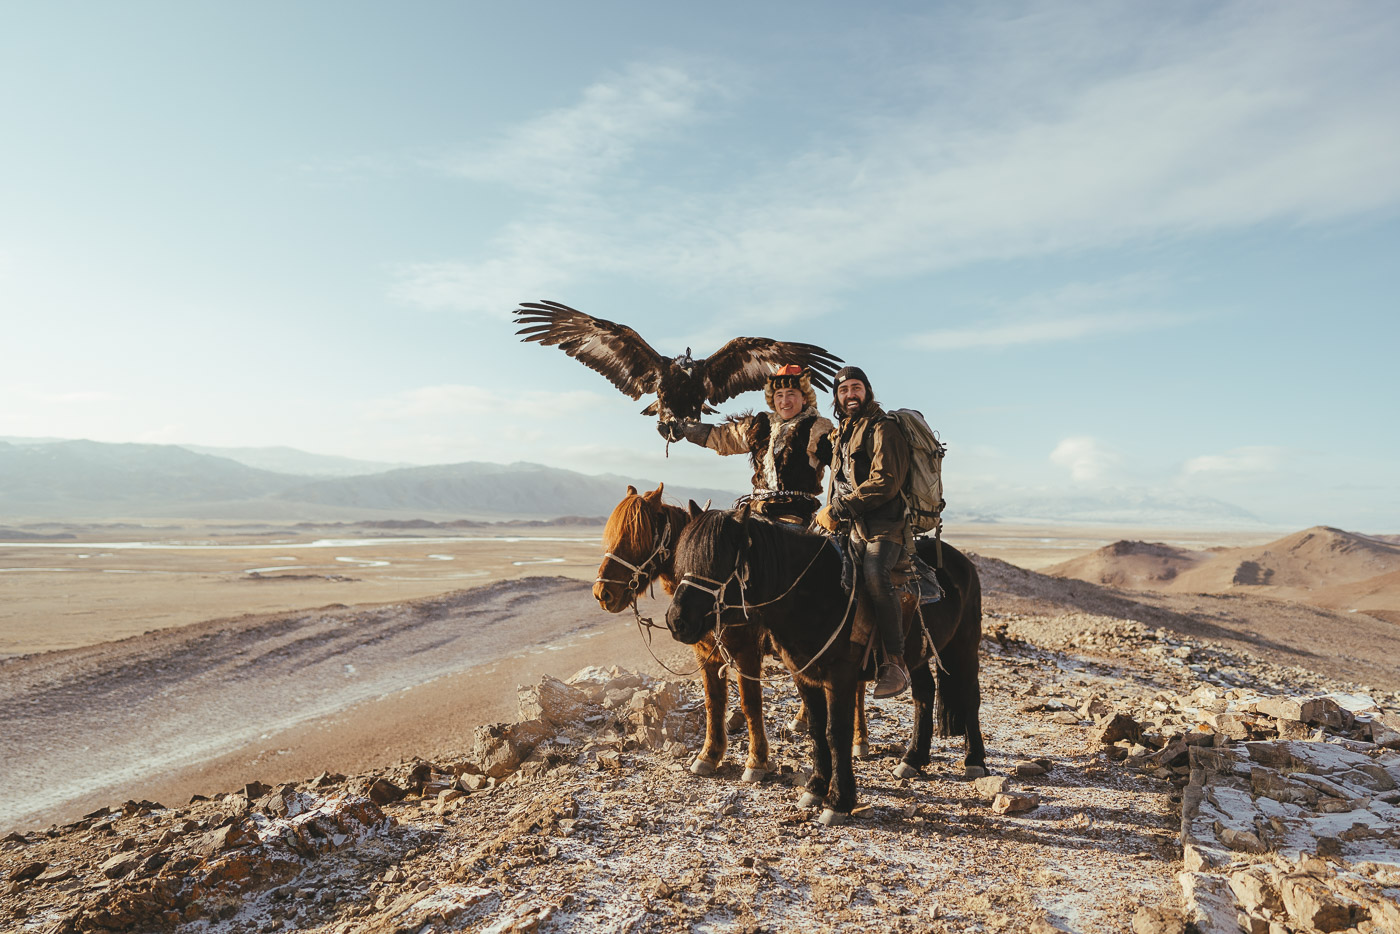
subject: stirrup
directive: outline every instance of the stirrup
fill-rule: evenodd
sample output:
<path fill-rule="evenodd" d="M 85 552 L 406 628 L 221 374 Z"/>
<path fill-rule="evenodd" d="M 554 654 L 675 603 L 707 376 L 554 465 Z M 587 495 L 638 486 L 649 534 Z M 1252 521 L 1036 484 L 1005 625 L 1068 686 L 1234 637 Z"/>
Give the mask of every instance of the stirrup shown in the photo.
<path fill-rule="evenodd" d="M 874 687 L 873 697 L 877 699 L 881 699 L 898 696 L 908 689 L 910 685 L 909 677 L 903 666 L 893 661 L 886 661 L 880 668 L 879 677 Z"/>

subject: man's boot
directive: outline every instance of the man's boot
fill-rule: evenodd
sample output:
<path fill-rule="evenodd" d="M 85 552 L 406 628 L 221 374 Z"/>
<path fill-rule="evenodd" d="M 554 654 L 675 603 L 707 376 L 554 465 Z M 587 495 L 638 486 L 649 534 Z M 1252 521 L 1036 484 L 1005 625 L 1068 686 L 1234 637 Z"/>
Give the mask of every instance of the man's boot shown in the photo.
<path fill-rule="evenodd" d="M 910 682 L 907 668 L 903 659 L 896 656 L 888 658 L 880 666 L 878 680 L 875 685 L 873 696 L 877 699 L 898 696 L 908 689 Z"/>
<path fill-rule="evenodd" d="M 880 667 L 874 697 L 879 698 L 897 696 L 909 687 L 909 677 L 902 656 L 905 639 L 901 602 L 891 578 L 891 570 L 903 554 L 903 548 L 898 543 L 876 540 L 865 544 L 862 559 L 866 587 L 884 651 L 884 660 Z"/>

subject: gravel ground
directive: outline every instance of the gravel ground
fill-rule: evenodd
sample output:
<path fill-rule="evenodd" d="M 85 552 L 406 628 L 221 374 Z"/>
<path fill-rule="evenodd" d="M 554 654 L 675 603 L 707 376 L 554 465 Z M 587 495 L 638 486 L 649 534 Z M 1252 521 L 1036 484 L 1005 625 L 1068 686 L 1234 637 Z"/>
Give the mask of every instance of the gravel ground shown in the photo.
<path fill-rule="evenodd" d="M 1113 604 L 1119 615 L 1068 608 L 1052 586 L 987 566 L 983 575 L 993 584 L 983 645 L 982 720 L 991 771 L 1039 803 L 1026 813 L 997 813 L 984 790 L 961 779 L 961 743 L 942 739 L 926 776 L 899 780 L 890 773 L 912 725 L 908 698 L 870 703 L 872 755 L 856 763 L 861 804 L 848 825 L 825 828 L 795 802 L 808 759 L 808 738 L 781 728 L 797 710 L 795 694 L 781 684 L 765 689 L 775 772 L 757 786 L 739 782 L 745 740 L 736 735 L 719 774 L 701 779 L 686 769 L 703 729 L 699 688 L 691 681 L 650 687 L 676 698 L 668 742 L 638 742 L 618 714 L 565 725 L 507 780 L 450 802 L 424 792 L 383 804 L 390 822 L 297 866 L 294 880 L 250 881 L 235 895 L 206 890 L 199 910 L 174 926 L 212 934 L 569 931 L 1069 931 L 1096 934 L 1127 932 L 1139 907 L 1179 904 L 1181 775 L 1154 776 L 1112 760 L 1096 737 L 1090 702 L 1129 713 L 1151 730 L 1189 729 L 1182 699 L 1197 690 L 1357 691 L 1359 684 L 1252 655 L 1247 638 L 1207 642 L 1134 612 L 1132 600 Z M 207 676 L 219 699 L 199 696 L 212 730 L 238 708 L 240 682 L 286 684 L 288 714 L 315 686 L 340 684 L 348 656 L 382 668 L 386 685 L 411 673 L 394 661 L 413 643 L 404 665 L 440 658 L 471 620 L 500 632 L 499 652 L 550 637 L 520 625 L 519 614 L 555 605 L 574 628 L 583 608 L 577 582 L 535 581 L 387 608 L 330 610 L 306 616 L 300 631 L 286 615 L 159 635 L 212 649 L 191 656 L 176 683 Z M 50 876 L 0 887 L 0 920 L 21 931 L 102 931 L 94 904 L 121 897 L 130 882 L 107 879 L 98 867 L 124 851 L 139 853 L 155 879 L 179 880 L 156 859 L 181 821 L 212 831 L 215 815 L 241 796 L 220 798 L 174 809 L 133 802 L 120 813 L 0 843 L 0 877 L 43 862 Z M 79 772 L 88 749 L 62 759 L 61 741 L 37 733 L 39 724 L 56 728 L 51 708 L 75 711 L 97 697 L 103 718 L 144 697 L 146 716 L 158 715 L 169 653 L 151 651 L 145 668 L 114 652 L 115 643 L 54 668 L 49 655 L 5 664 L 0 713 L 27 731 L 18 741 Z M 462 748 L 432 750 L 433 769 L 420 760 L 302 790 L 324 796 L 388 777 L 402 784 L 413 769 L 451 777 L 472 753 Z M 1373 691 L 1377 701 L 1394 710 L 1400 696 Z M 22 785 L 27 772 L 11 770 L 4 779 Z M 147 653 L 150 636 L 128 648 Z"/>

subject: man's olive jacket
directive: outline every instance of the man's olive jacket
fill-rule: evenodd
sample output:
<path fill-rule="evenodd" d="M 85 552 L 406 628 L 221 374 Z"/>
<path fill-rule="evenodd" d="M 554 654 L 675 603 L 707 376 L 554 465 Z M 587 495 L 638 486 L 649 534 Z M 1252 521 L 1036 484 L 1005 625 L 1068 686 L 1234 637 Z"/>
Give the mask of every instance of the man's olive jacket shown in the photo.
<path fill-rule="evenodd" d="M 843 519 L 848 513 L 866 539 L 903 539 L 906 521 L 906 505 L 900 494 L 909 469 L 910 454 L 907 442 L 896 421 L 877 405 L 873 405 L 864 414 L 842 420 L 832 432 L 834 490 L 832 500 L 839 501 L 834 514 Z"/>

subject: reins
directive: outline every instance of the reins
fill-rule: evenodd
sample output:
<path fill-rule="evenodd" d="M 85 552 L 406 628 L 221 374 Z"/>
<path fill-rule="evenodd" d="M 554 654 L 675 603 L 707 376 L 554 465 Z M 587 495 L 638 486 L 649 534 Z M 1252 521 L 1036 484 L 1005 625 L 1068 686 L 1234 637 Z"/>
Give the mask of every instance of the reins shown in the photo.
<path fill-rule="evenodd" d="M 761 683 L 780 683 L 786 679 L 768 679 L 745 674 L 737 665 L 725 647 L 722 636 L 726 625 L 723 619 L 724 612 L 730 609 L 743 609 L 745 623 L 730 626 L 750 625 L 749 611 L 777 603 L 791 594 L 807 575 L 828 545 L 824 539 L 809 562 L 784 592 L 776 597 L 757 603 L 749 603 L 744 592 L 749 576 L 746 550 L 737 557 L 733 571 L 722 581 L 691 573 L 684 574 L 676 587 L 676 593 L 686 586 L 711 594 L 715 604 L 711 611 L 715 617 L 716 645 L 725 661 L 724 669 L 735 671 L 740 678 Z M 850 617 L 857 589 L 852 585 L 843 617 L 821 649 L 792 676 L 802 675 L 832 647 Z M 725 603 L 723 594 L 733 582 L 739 583 L 740 601 L 734 608 Z"/>
<path fill-rule="evenodd" d="M 672 669 L 656 656 L 651 647 L 652 637 L 648 630 L 664 628 L 659 626 L 650 618 L 641 616 L 637 607 L 634 593 L 631 605 L 638 627 L 639 633 L 643 638 L 644 645 L 655 662 L 666 671 L 677 676 L 688 677 L 698 672 L 714 657 L 715 649 L 711 649 L 708 655 L 697 664 L 697 668 L 687 672 L 680 672 Z M 717 633 L 715 642 L 718 649 L 720 640 Z M 728 665 L 728 655 L 721 650 Z"/>

